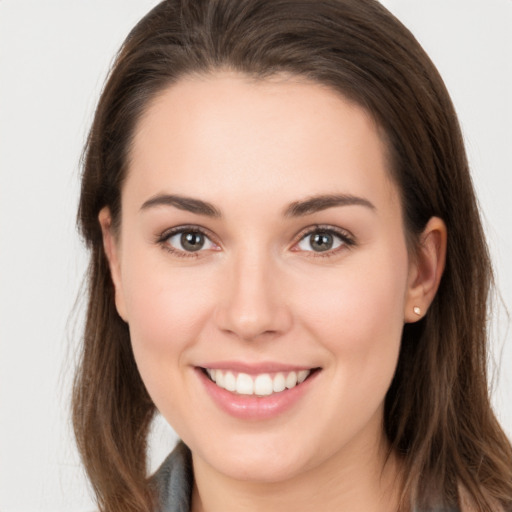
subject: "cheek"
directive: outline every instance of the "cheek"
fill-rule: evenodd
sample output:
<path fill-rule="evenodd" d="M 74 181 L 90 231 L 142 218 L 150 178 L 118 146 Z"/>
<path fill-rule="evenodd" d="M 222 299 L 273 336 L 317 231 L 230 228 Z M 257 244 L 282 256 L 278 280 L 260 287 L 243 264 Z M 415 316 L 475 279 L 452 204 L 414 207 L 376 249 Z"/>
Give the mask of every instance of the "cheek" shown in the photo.
<path fill-rule="evenodd" d="M 132 271 L 125 280 L 125 298 L 133 345 L 146 345 L 149 350 L 158 352 L 182 348 L 193 342 L 211 303 L 212 285 L 208 286 L 208 280 L 202 278 L 200 270 L 163 268 L 154 265 L 147 267 L 140 266 L 131 266 Z"/>
<path fill-rule="evenodd" d="M 157 404 L 163 400 L 173 400 L 175 396 L 167 391 L 182 377 L 185 369 L 184 358 L 189 347 L 196 342 L 212 301 L 212 287 L 199 266 L 190 268 L 170 266 L 162 249 L 157 247 L 151 249 L 132 242 L 126 237 L 122 265 L 122 288 L 133 351 L 140 374 L 150 394 Z"/>
<path fill-rule="evenodd" d="M 140 266 L 140 261 L 127 262 L 124 283 L 124 288 L 132 348 L 137 366 L 142 379 L 155 405 L 175 428 L 181 431 L 186 431 L 186 425 L 179 428 L 187 415 L 179 412 L 186 410 L 190 399 L 186 393 L 185 383 L 189 382 L 190 374 L 187 364 L 187 355 L 199 338 L 212 301 L 212 286 L 206 286 L 207 282 L 198 270 L 173 269 L 154 261 Z"/>
<path fill-rule="evenodd" d="M 318 279 L 313 289 L 316 290 L 303 305 L 301 316 L 305 326 L 312 335 L 328 351 L 330 362 L 326 373 L 331 383 L 331 395 L 338 407 L 334 407 L 328 402 L 317 404 L 318 416 L 334 417 L 334 431 L 324 431 L 325 436 L 344 441 L 354 436 L 382 412 L 382 405 L 396 369 L 403 326 L 403 308 L 407 278 L 406 272 L 407 254 L 398 254 L 393 257 L 381 258 L 379 263 L 358 259 L 358 265 L 348 265 L 336 276 L 332 274 L 323 281 Z M 338 425 L 344 425 L 342 435 Z"/>
<path fill-rule="evenodd" d="M 302 293 L 301 297 L 308 297 L 302 303 L 300 316 L 306 327 L 324 346 L 331 354 L 336 365 L 344 369 L 339 373 L 350 377 L 368 375 L 370 379 L 390 380 L 394 371 L 398 355 L 404 320 L 404 309 L 407 281 L 407 254 L 405 248 L 401 250 L 384 250 L 379 253 L 347 260 L 347 264 L 322 276 L 316 275 L 309 283 L 309 293 Z"/>

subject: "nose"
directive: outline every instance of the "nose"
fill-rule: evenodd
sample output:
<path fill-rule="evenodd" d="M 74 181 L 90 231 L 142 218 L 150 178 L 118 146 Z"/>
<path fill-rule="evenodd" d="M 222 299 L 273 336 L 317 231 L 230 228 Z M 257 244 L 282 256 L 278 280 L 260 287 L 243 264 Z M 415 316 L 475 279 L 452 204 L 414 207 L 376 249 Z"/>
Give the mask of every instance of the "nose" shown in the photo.
<path fill-rule="evenodd" d="M 285 292 L 277 265 L 272 263 L 269 257 L 254 255 L 239 256 L 227 267 L 225 279 L 220 293 L 216 315 L 216 322 L 219 329 L 234 335 L 242 340 L 251 341 L 263 338 L 273 338 L 283 334 L 290 329 L 292 322 L 292 315 L 285 296 Z"/>

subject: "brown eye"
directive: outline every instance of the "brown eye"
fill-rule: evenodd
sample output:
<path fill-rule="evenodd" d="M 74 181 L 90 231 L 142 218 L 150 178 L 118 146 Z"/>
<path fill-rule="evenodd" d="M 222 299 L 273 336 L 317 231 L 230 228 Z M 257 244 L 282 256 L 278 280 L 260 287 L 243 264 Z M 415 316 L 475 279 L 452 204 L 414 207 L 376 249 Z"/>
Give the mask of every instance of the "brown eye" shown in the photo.
<path fill-rule="evenodd" d="M 302 251 L 321 253 L 335 250 L 345 245 L 349 246 L 353 244 L 352 240 L 347 236 L 332 230 L 322 229 L 318 229 L 303 236 L 303 237 L 296 246 Z"/>
<path fill-rule="evenodd" d="M 325 251 L 332 249 L 334 243 L 334 239 L 333 235 L 326 233 L 316 233 L 311 235 L 309 243 L 311 247 L 314 251 L 320 252 Z"/>
<path fill-rule="evenodd" d="M 177 231 L 163 239 L 163 242 L 175 251 L 187 253 L 192 253 L 207 249 L 214 249 L 218 247 L 201 231 L 187 230 Z"/>
<path fill-rule="evenodd" d="M 181 233 L 180 240 L 182 248 L 187 251 L 194 252 L 200 250 L 204 245 L 205 241 L 205 237 L 203 234 L 195 232 Z"/>

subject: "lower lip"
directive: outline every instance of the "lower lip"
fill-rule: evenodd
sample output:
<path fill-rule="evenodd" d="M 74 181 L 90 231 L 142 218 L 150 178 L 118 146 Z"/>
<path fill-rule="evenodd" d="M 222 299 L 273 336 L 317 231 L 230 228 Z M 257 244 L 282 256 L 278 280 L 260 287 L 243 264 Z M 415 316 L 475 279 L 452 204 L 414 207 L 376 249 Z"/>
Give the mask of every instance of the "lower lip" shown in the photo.
<path fill-rule="evenodd" d="M 207 392 L 217 406 L 218 406 L 225 412 L 237 418 L 248 420 L 259 420 L 270 419 L 278 416 L 293 407 L 308 391 L 320 371 L 315 371 L 303 382 L 297 385 L 293 388 L 284 390 L 267 396 L 245 395 L 236 394 L 219 387 L 205 375 L 202 369 L 196 367 L 196 371 Z"/>

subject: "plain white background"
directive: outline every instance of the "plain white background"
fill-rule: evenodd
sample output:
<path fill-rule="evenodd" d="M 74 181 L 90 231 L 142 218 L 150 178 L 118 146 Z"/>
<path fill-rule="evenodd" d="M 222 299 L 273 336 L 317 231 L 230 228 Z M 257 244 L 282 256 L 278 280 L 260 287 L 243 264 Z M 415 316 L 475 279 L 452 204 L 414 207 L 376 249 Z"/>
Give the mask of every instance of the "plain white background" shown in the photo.
<path fill-rule="evenodd" d="M 96 101 L 112 57 L 130 28 L 157 1 L 145 0 L 0 0 L 0 512 L 75 512 L 95 509 L 71 438 L 68 403 L 72 369 L 84 306 L 81 300 L 75 305 L 87 260 L 75 230 L 75 216 L 78 193 L 79 158 Z M 512 0 L 389 0 L 382 2 L 411 29 L 438 66 L 453 97 L 462 124 L 494 260 L 500 292 L 507 309 L 512 310 L 512 96 Z M 507 433 L 512 436 L 512 337 L 504 308 L 493 316 L 491 371 L 497 361 L 501 372 L 492 371 L 494 387 L 493 400 Z M 155 426 L 151 459 L 154 468 L 174 444 L 173 432 L 161 421 Z"/>

